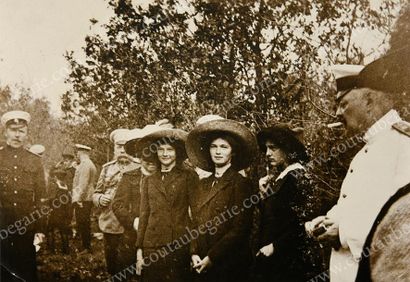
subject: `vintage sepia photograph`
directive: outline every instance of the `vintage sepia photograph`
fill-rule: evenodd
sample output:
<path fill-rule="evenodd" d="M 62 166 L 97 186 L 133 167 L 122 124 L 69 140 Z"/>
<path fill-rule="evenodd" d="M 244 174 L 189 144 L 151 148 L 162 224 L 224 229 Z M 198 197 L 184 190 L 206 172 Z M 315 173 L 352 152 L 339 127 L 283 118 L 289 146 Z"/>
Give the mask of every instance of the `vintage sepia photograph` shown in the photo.
<path fill-rule="evenodd" d="M 410 0 L 34 0 L 0 0 L 0 282 L 345 282 L 410 282 Z"/>

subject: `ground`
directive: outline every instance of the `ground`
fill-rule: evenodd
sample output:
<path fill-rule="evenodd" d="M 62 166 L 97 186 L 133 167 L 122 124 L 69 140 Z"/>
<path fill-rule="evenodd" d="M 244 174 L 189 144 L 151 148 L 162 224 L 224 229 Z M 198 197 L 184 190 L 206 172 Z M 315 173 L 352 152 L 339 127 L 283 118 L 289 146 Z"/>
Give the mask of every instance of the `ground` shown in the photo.
<path fill-rule="evenodd" d="M 41 249 L 37 252 L 38 264 L 38 269 L 39 281 L 45 281 L 49 282 L 58 281 L 68 281 L 72 282 L 81 281 L 105 281 L 110 277 L 105 270 L 105 265 L 103 245 L 103 241 L 93 237 L 92 242 L 92 252 L 87 254 L 79 254 L 80 239 L 78 237 L 70 239 L 70 252 L 67 256 L 62 254 L 60 246 L 60 241 L 58 240 L 56 244 L 56 254 L 51 253 L 46 244 L 42 244 Z"/>

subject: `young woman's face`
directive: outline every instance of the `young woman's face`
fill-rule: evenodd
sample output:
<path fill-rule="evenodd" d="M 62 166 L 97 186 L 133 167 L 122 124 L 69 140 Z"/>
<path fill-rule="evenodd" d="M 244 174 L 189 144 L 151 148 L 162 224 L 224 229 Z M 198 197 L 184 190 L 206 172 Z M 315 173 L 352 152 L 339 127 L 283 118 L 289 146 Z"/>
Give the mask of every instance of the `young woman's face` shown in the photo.
<path fill-rule="evenodd" d="M 232 158 L 232 154 L 233 154 L 231 145 L 225 140 L 221 138 L 217 138 L 211 143 L 210 148 L 210 152 L 211 158 L 216 167 L 221 167 L 226 165 L 231 162 Z"/>
<path fill-rule="evenodd" d="M 285 152 L 276 146 L 271 140 L 267 140 L 265 144 L 267 149 L 266 150 L 266 156 L 270 166 L 273 168 L 280 166 L 286 166 L 287 162 L 287 158 Z"/>
<path fill-rule="evenodd" d="M 176 150 L 171 145 L 167 144 L 163 144 L 158 146 L 157 153 L 158 158 L 161 164 L 165 166 L 169 166 L 176 162 Z"/>

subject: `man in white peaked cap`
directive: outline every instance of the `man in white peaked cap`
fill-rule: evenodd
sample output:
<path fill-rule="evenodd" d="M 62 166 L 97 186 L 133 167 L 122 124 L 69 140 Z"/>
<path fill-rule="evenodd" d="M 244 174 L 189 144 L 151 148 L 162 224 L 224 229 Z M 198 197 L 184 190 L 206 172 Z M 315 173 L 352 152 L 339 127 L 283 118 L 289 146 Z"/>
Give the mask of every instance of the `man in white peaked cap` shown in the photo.
<path fill-rule="evenodd" d="M 36 254 L 33 242 L 35 237 L 44 238 L 45 221 L 39 216 L 39 210 L 43 211 L 41 200 L 45 195 L 45 182 L 44 171 L 40 157 L 24 148 L 28 135 L 28 128 L 31 118 L 29 113 L 22 111 L 10 111 L 1 116 L 1 122 L 7 144 L 0 145 L 0 241 L 1 281 L 37 281 Z"/>
<path fill-rule="evenodd" d="M 101 210 L 98 221 L 100 230 L 104 233 L 104 248 L 107 271 L 110 275 L 114 275 L 128 266 L 122 263 L 121 254 L 121 245 L 123 241 L 124 228 L 120 223 L 113 212 L 112 207 L 112 202 L 115 196 L 118 186 L 124 173 L 138 169 L 139 165 L 125 151 L 124 146 L 130 137 L 130 130 L 126 129 L 115 129 L 110 135 L 110 140 L 114 146 L 114 155 L 113 160 L 103 165 L 94 193 L 92 197 L 94 205 Z"/>
<path fill-rule="evenodd" d="M 92 196 L 97 175 L 97 171 L 95 166 L 88 155 L 92 149 L 91 147 L 81 144 L 74 144 L 77 151 L 77 157 L 79 158 L 80 162 L 76 169 L 73 181 L 72 200 L 74 207 L 78 232 L 80 234 L 82 241 L 82 247 L 81 254 L 87 253 L 91 251 L 91 231 L 90 220 L 92 205 Z"/>
<path fill-rule="evenodd" d="M 407 126 L 394 109 L 394 94 L 387 91 L 390 89 L 380 89 L 380 84 L 368 79 L 372 64 L 365 67 L 359 66 L 337 66 L 333 68 L 335 74 L 337 86 L 337 95 L 336 99 L 338 104 L 337 116 L 344 125 L 347 131 L 353 134 L 364 134 L 363 138 L 366 143 L 362 149 L 356 154 L 351 163 L 342 185 L 338 202 L 326 215 L 317 218 L 307 224 L 307 231 L 316 236 L 319 241 L 330 244 L 333 248 L 330 263 L 330 281 L 335 282 L 344 281 L 348 282 L 355 281 L 358 269 L 358 263 L 361 259 L 363 246 L 375 219 L 385 202 L 400 188 L 407 184 L 410 180 L 410 138 L 399 129 L 400 126 Z M 377 71 L 369 76 L 378 76 Z"/>

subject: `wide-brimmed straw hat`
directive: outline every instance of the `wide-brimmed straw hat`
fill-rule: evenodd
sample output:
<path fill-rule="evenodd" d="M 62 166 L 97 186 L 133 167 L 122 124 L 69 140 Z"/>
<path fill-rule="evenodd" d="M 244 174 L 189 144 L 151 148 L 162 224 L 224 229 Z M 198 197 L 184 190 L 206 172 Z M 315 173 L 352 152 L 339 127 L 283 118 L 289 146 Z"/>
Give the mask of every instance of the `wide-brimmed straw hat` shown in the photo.
<path fill-rule="evenodd" d="M 186 159 L 186 153 L 184 144 L 188 133 L 184 131 L 179 129 L 171 128 L 170 124 L 150 124 L 141 129 L 135 133 L 125 145 L 125 151 L 129 154 L 135 156 L 149 158 L 151 155 L 156 154 L 156 150 L 160 144 L 167 143 L 176 146 L 180 154 L 178 158 Z"/>
<path fill-rule="evenodd" d="M 269 140 L 278 147 L 285 152 L 290 161 L 295 162 L 305 162 L 309 161 L 309 157 L 303 144 L 297 137 L 297 133 L 293 131 L 288 127 L 281 124 L 276 125 L 262 129 L 257 135 L 257 139 L 259 147 L 263 152 L 266 152 L 266 141 Z"/>
<path fill-rule="evenodd" d="M 138 153 L 137 152 L 138 157 L 147 158 L 151 156 L 156 154 L 158 147 L 163 144 L 168 144 L 172 146 L 176 149 L 177 153 L 177 159 L 181 161 L 187 159 L 187 154 L 185 148 L 185 144 L 187 137 L 188 133 L 184 130 L 172 128 L 163 128 L 145 136 L 136 142 L 135 146 Z"/>
<path fill-rule="evenodd" d="M 256 138 L 246 126 L 236 121 L 225 119 L 221 119 L 219 120 L 214 120 L 200 124 L 189 133 L 186 144 L 186 148 L 188 156 L 193 165 L 207 171 L 213 171 L 215 166 L 210 157 L 209 146 L 213 139 L 219 136 L 223 137 L 224 135 L 229 136 L 234 139 L 239 147 L 237 152 L 233 152 L 237 155 L 232 159 L 235 169 L 240 170 L 249 167 L 257 151 Z"/>

